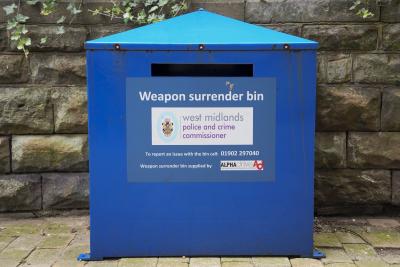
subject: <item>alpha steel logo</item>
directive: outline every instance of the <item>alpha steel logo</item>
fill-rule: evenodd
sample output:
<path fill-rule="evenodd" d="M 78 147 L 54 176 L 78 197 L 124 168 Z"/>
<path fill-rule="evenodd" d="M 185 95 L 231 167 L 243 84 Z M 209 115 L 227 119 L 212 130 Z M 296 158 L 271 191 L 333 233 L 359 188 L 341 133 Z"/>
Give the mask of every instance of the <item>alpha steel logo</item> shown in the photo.
<path fill-rule="evenodd" d="M 225 160 L 220 162 L 220 170 L 223 171 L 260 171 L 264 170 L 264 164 L 263 160 L 231 160 L 233 161 L 227 160 Z"/>

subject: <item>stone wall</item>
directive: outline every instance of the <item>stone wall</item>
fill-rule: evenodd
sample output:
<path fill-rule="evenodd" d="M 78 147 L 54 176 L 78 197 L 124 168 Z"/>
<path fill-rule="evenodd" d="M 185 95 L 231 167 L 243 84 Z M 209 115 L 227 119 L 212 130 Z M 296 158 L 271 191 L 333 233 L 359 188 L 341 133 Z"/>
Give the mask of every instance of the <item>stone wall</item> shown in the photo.
<path fill-rule="evenodd" d="M 315 153 L 316 159 L 316 210 L 318 214 L 359 213 L 381 213 L 400 205 L 400 0 L 371 1 L 375 17 L 364 20 L 350 12 L 351 1 L 345 0 L 229 0 L 192 0 L 192 9 L 200 7 L 242 20 L 319 41 L 320 47 L 318 54 L 318 109 Z M 26 6 L 22 7 L 31 18 L 29 27 L 33 39 L 37 40 L 44 31 L 49 35 L 48 44 L 32 46 L 30 55 L 27 59 L 7 43 L 4 13 L 0 15 L 0 211 L 16 211 L 88 208 L 88 169 L 87 124 L 84 41 L 117 32 L 126 30 L 127 26 L 106 19 L 85 14 L 66 27 L 66 33 L 61 38 L 55 34 L 57 16 L 40 17 L 35 7 Z M 97 1 L 89 1 L 85 6 L 95 7 Z"/>

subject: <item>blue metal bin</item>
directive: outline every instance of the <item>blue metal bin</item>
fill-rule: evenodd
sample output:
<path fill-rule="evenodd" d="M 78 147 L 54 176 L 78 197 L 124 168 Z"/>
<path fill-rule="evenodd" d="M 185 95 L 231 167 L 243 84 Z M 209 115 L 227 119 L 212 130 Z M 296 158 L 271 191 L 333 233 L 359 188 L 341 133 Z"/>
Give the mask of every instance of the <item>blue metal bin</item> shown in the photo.
<path fill-rule="evenodd" d="M 89 115 L 90 177 L 90 254 L 81 254 L 81 260 L 99 260 L 110 257 L 157 256 L 274 255 L 313 256 L 313 221 L 314 133 L 316 82 L 316 42 L 267 29 L 205 11 L 197 11 L 161 22 L 91 41 L 86 42 Z"/>

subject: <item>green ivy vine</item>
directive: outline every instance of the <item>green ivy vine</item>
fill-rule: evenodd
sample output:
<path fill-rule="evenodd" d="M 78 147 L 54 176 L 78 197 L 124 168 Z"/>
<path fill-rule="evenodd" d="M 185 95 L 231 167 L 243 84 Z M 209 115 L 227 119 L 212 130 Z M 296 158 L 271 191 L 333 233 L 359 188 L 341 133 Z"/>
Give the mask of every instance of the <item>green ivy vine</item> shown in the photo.
<path fill-rule="evenodd" d="M 188 9 L 188 0 L 130 0 L 116 1 L 112 0 L 111 6 L 107 7 L 100 6 L 94 10 L 88 9 L 86 10 L 94 16 L 103 16 L 113 20 L 121 20 L 126 24 L 130 23 L 139 24 L 145 24 L 157 22 L 163 20 L 168 17 L 173 17 Z M 59 5 L 60 0 L 17 0 L 3 7 L 5 13 L 7 18 L 7 29 L 9 38 L 12 44 L 15 44 L 17 49 L 23 51 L 27 57 L 29 53 L 29 48 L 32 44 L 32 40 L 29 36 L 29 31 L 26 25 L 30 18 L 22 13 L 21 8 L 23 4 L 40 7 L 40 16 L 48 16 L 55 13 L 63 5 Z M 60 16 L 56 22 L 59 26 L 57 27 L 56 34 L 61 36 L 65 33 L 64 24 L 71 24 L 77 16 L 83 12 L 83 0 L 71 2 L 66 6 L 67 16 Z M 40 44 L 45 44 L 48 40 L 48 36 L 45 35 L 40 38 Z"/>
<path fill-rule="evenodd" d="M 86 10 L 94 16 L 104 16 L 112 20 L 120 20 L 126 23 L 145 24 L 157 22 L 163 20 L 168 17 L 173 17 L 188 9 L 188 0 L 125 0 L 121 1 L 111 0 L 111 7 L 106 7 L 100 6 L 94 10 L 88 9 Z M 48 16 L 55 13 L 59 7 L 59 0 L 17 0 L 3 7 L 3 9 L 7 17 L 7 29 L 9 38 L 12 44 L 15 44 L 17 49 L 23 51 L 27 57 L 29 53 L 29 48 L 32 44 L 32 40 L 29 36 L 29 31 L 26 25 L 30 18 L 22 13 L 20 5 L 25 4 L 33 6 L 40 5 L 40 16 Z M 64 24 L 73 22 L 75 18 L 81 14 L 83 10 L 83 0 L 79 1 L 75 1 L 68 4 L 66 8 L 68 16 L 59 16 L 56 22 L 59 26 L 57 27 L 56 34 L 60 36 L 65 33 Z M 375 16 L 370 9 L 369 0 L 353 0 L 352 5 L 349 9 L 353 11 L 359 16 L 365 19 Z M 40 38 L 40 44 L 45 44 L 48 40 L 48 36 L 45 35 Z"/>
<path fill-rule="evenodd" d="M 364 19 L 370 18 L 374 16 L 374 14 L 370 11 L 370 7 L 369 0 L 353 0 L 353 3 L 349 10 L 352 10 L 356 12 L 356 14 Z"/>

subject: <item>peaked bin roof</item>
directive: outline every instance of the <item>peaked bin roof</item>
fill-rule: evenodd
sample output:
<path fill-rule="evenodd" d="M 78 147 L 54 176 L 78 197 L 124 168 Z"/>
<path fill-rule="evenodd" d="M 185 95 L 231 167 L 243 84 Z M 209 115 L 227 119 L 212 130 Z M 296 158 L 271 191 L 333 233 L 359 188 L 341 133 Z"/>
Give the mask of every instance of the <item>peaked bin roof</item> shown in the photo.
<path fill-rule="evenodd" d="M 127 50 L 199 50 L 200 45 L 204 45 L 203 50 L 259 50 L 282 49 L 289 47 L 291 49 L 317 49 L 318 43 L 316 42 L 247 23 L 203 10 L 193 12 L 160 22 L 136 28 L 131 30 L 86 42 L 86 49 L 114 49 L 115 45 L 119 43 L 120 49 Z"/>

